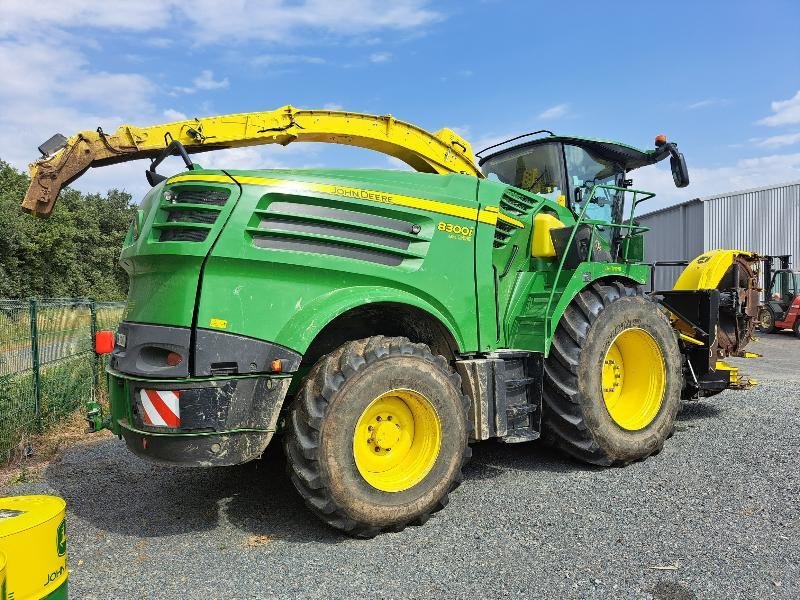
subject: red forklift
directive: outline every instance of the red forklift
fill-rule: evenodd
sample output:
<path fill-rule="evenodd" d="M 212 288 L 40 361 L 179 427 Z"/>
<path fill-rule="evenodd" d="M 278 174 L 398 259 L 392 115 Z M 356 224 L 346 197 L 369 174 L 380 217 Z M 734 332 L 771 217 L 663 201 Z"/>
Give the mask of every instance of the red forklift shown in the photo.
<path fill-rule="evenodd" d="M 790 255 L 779 255 L 777 256 L 765 256 L 764 283 L 765 296 L 764 304 L 759 313 L 759 326 L 762 331 L 770 333 L 785 329 L 792 329 L 796 336 L 800 338 L 800 272 L 790 270 Z M 779 262 L 779 268 L 774 268 L 776 262 Z"/>

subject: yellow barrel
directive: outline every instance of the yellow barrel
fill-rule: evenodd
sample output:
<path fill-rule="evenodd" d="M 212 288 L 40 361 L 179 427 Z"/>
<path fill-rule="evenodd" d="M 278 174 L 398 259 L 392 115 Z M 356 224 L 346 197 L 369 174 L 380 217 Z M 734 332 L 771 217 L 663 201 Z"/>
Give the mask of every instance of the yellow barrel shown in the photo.
<path fill-rule="evenodd" d="M 0 600 L 7 600 L 6 587 L 6 575 L 5 570 L 6 562 L 5 557 L 1 551 L 0 554 Z"/>
<path fill-rule="evenodd" d="M 63 499 L 50 496 L 18 496 L 0 499 L 0 554 L 5 554 L 5 596 L 0 595 L 0 599 L 29 600 L 59 600 L 67 598 L 67 586 L 66 529 L 65 514 L 66 504 Z"/>

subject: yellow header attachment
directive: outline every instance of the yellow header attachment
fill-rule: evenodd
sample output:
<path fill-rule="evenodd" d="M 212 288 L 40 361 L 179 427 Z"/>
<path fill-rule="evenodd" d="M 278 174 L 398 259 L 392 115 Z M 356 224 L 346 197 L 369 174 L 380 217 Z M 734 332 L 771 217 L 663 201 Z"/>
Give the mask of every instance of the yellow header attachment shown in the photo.
<path fill-rule="evenodd" d="M 189 154 L 220 149 L 278 143 L 284 146 L 295 141 L 334 143 L 367 148 L 398 158 L 419 172 L 436 173 L 463 173 L 481 178 L 469 143 L 449 128 L 433 133 L 391 117 L 339 111 L 297 109 L 288 105 L 272 111 L 206 117 L 147 127 L 122 125 L 112 134 L 106 134 L 102 130 L 81 132 L 65 140 L 52 140 L 39 148 L 46 156 L 30 165 L 31 183 L 22 205 L 25 211 L 41 216 L 49 215 L 61 189 L 79 177 L 89 168 L 146 158 L 155 159 L 173 140 L 181 142 Z M 51 143 L 56 145 L 51 154 L 45 146 Z"/>
<path fill-rule="evenodd" d="M 758 268 L 761 257 L 755 253 L 739 250 L 716 249 L 704 253 L 690 262 L 675 283 L 673 290 L 681 291 L 708 290 L 717 289 L 728 295 L 728 302 L 734 301 L 734 308 L 727 307 L 719 311 L 719 318 L 715 334 L 716 348 L 719 357 L 732 356 L 744 356 L 743 348 L 752 339 L 760 307 L 759 296 L 759 275 Z M 703 345 L 694 335 L 694 326 L 673 313 L 672 320 L 682 340 L 693 345 Z"/>
<path fill-rule="evenodd" d="M 719 249 L 709 251 L 699 256 L 689 263 L 676 282 L 673 289 L 680 290 L 714 289 L 724 287 L 747 287 L 746 282 L 752 278 L 752 265 L 758 263 L 759 257 L 755 253 L 739 250 L 731 250 Z M 730 281 L 722 283 L 726 275 L 730 275 Z M 736 273 L 738 277 L 733 277 L 731 273 Z M 757 287 L 757 279 L 752 286 Z"/>

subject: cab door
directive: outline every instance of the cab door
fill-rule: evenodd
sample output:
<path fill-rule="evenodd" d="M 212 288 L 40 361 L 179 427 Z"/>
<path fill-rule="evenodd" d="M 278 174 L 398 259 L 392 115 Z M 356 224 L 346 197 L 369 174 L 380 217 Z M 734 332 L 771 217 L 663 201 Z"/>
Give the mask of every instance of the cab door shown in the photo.
<path fill-rule="evenodd" d="M 482 210 L 496 208 L 499 217 L 495 225 L 478 224 L 476 240 L 476 289 L 481 349 L 505 347 L 510 334 L 505 327 L 510 315 L 519 313 L 522 307 L 513 307 L 515 297 L 524 304 L 534 279 L 543 275 L 532 270 L 530 243 L 534 217 L 541 209 L 544 198 L 565 206 L 567 191 L 562 146 L 559 141 L 514 149 L 499 160 L 492 161 L 491 167 L 485 171 L 488 180 L 479 180 L 478 199 Z M 511 221 L 505 220 L 501 216 L 511 217 Z"/>
<path fill-rule="evenodd" d="M 771 309 L 773 310 L 776 320 L 783 320 L 783 319 L 798 291 L 795 287 L 795 279 L 794 275 L 791 271 L 783 270 L 775 273 L 773 277 L 768 301 Z"/>

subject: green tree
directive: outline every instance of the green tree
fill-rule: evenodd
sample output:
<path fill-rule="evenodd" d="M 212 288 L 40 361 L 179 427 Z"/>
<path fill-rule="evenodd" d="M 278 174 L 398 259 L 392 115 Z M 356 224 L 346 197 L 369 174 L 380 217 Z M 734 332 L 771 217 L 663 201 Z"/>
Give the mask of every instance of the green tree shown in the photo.
<path fill-rule="evenodd" d="M 92 297 L 99 300 L 123 300 L 127 293 L 127 276 L 117 264 L 118 255 L 125 235 L 136 209 L 129 194 L 115 189 L 103 194 L 85 194 L 70 188 L 63 190 L 50 219 L 38 219 L 21 211 L 20 204 L 28 187 L 29 177 L 0 159 L 0 298 L 51 297 Z"/>

